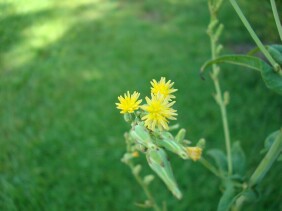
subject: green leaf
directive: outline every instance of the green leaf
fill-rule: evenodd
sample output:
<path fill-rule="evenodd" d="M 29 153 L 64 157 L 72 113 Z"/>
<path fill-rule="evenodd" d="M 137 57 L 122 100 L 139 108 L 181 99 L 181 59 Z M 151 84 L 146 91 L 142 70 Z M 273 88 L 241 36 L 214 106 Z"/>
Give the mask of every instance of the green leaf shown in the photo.
<path fill-rule="evenodd" d="M 255 189 L 251 189 L 247 188 L 249 189 L 244 190 L 240 193 L 235 196 L 232 201 L 232 204 L 235 203 L 235 207 L 239 210 L 243 209 L 242 208 L 243 204 L 250 202 L 256 201 L 259 197 L 259 193 Z"/>
<path fill-rule="evenodd" d="M 217 209 L 217 211 L 228 211 L 232 205 L 234 201 L 234 198 L 236 195 L 235 189 L 233 183 L 231 181 L 227 181 L 226 183 L 226 187 L 220 200 Z"/>
<path fill-rule="evenodd" d="M 237 174 L 243 177 L 245 173 L 246 163 L 246 159 L 244 151 L 242 149 L 239 141 L 233 143 L 231 151 L 232 156 L 233 172 L 235 174 Z"/>
<path fill-rule="evenodd" d="M 282 48 L 278 45 L 271 45 L 267 47 L 267 49 L 275 61 L 280 65 L 282 64 L 282 52 L 280 52 L 280 48 Z"/>
<path fill-rule="evenodd" d="M 172 169 L 166 153 L 162 148 L 159 148 L 155 149 L 150 149 L 146 152 L 146 156 L 148 163 L 151 168 L 162 180 L 166 185 L 167 187 L 173 194 L 177 199 L 181 199 L 182 198 L 182 194 L 178 187 L 178 186 L 174 177 Z"/>
<path fill-rule="evenodd" d="M 227 167 L 227 161 L 226 156 L 221 150 L 217 149 L 211 149 L 207 151 L 207 154 L 213 158 L 215 162 L 221 173 L 222 174 L 226 173 L 228 168 Z"/>
<path fill-rule="evenodd" d="M 281 95 L 282 95 L 282 76 L 280 75 L 271 68 L 267 68 L 269 69 L 262 69 L 262 70 L 261 74 L 264 81 L 267 87 L 272 90 Z"/>
<path fill-rule="evenodd" d="M 259 71 L 267 87 L 272 90 L 281 95 L 282 95 L 282 76 L 275 72 L 272 67 L 262 60 L 256 57 L 251 56 L 239 55 L 226 55 L 228 56 L 223 56 L 219 57 L 216 59 L 208 61 L 203 65 L 201 69 L 201 73 L 203 73 L 206 68 L 214 64 L 219 63 L 228 63 L 250 68 Z"/>
<path fill-rule="evenodd" d="M 276 62 L 281 65 L 282 63 L 281 64 L 282 58 L 282 45 L 274 44 L 272 45 L 270 45 L 266 46 L 267 49 Z M 260 49 L 257 47 L 253 49 L 248 52 L 247 55 L 252 56 L 258 52 L 260 52 Z"/>
<path fill-rule="evenodd" d="M 217 58 L 213 60 L 210 60 L 204 63 L 204 64 L 201 68 L 201 73 L 203 73 L 205 69 L 209 67 L 214 64 L 221 63 L 226 63 L 238 65 L 250 68 L 261 72 L 262 68 L 263 69 L 271 68 L 267 63 L 260 59 L 256 57 L 251 56 L 239 55 L 225 55 L 227 56 L 222 56 Z"/>

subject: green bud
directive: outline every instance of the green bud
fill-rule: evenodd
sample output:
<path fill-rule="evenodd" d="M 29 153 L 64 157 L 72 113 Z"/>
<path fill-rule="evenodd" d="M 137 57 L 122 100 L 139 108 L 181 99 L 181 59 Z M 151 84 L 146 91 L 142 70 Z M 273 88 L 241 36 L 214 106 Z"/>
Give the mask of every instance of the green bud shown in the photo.
<path fill-rule="evenodd" d="M 130 132 L 131 137 L 139 144 L 140 144 L 148 148 L 156 149 L 156 147 L 152 142 L 151 137 L 148 130 L 142 125 L 140 124 L 136 124 L 138 125 L 133 126 Z"/>
<path fill-rule="evenodd" d="M 133 168 L 133 171 L 132 171 L 134 175 L 138 175 L 140 172 L 142 168 L 143 167 L 139 164 L 137 165 Z"/>
<path fill-rule="evenodd" d="M 162 180 L 166 185 L 167 187 L 173 194 L 177 199 L 181 199 L 182 198 L 182 194 L 179 189 L 173 174 L 171 166 L 165 151 L 160 148 L 156 148 L 158 149 L 149 149 L 146 154 L 146 157 L 149 165 L 152 169 Z"/>
<path fill-rule="evenodd" d="M 228 91 L 225 91 L 223 97 L 225 106 L 226 105 L 228 105 L 230 101 L 230 95 Z"/>
<path fill-rule="evenodd" d="M 178 155 L 182 158 L 184 159 L 188 159 L 188 156 L 183 146 L 174 140 L 173 136 L 168 132 L 162 131 L 164 132 L 160 132 L 161 139 L 156 139 L 154 140 L 157 145 L 166 149 Z"/>
<path fill-rule="evenodd" d="M 129 113 L 125 113 L 124 116 L 124 120 L 127 122 L 132 122 L 132 115 Z"/>
<path fill-rule="evenodd" d="M 175 138 L 175 141 L 180 144 L 182 144 L 184 140 L 186 134 L 186 130 L 184 129 L 180 129 Z"/>
<path fill-rule="evenodd" d="M 121 162 L 128 163 L 129 161 L 132 157 L 130 153 L 125 153 L 121 159 Z"/>
<path fill-rule="evenodd" d="M 202 149 L 206 148 L 205 147 L 206 142 L 204 138 L 201 138 L 198 142 L 196 146 Z"/>
<path fill-rule="evenodd" d="M 148 185 L 153 181 L 154 177 L 153 175 L 148 175 L 144 177 L 144 182 L 147 186 Z"/>

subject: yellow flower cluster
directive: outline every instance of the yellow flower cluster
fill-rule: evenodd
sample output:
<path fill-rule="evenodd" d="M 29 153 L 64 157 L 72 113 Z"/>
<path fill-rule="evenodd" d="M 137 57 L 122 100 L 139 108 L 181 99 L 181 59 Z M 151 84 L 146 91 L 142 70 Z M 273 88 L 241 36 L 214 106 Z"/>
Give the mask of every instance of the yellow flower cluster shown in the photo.
<path fill-rule="evenodd" d="M 160 130 L 168 130 L 168 124 L 169 120 L 175 120 L 177 115 L 176 110 L 172 109 L 173 104 L 176 102 L 171 100 L 176 97 L 172 94 L 178 90 L 173 88 L 173 84 L 170 80 L 166 82 L 165 77 L 162 77 L 158 83 L 154 78 L 151 82 L 152 87 L 151 88 L 151 98 L 145 97 L 147 104 L 140 106 L 141 100 L 138 100 L 140 93 L 134 92 L 131 96 L 129 92 L 123 96 L 125 97 L 120 96 L 118 97 L 119 103 L 116 103 L 118 109 L 120 109 L 122 113 L 132 113 L 140 108 L 145 111 L 145 115 L 141 117 L 147 128 L 154 131 L 157 127 Z"/>

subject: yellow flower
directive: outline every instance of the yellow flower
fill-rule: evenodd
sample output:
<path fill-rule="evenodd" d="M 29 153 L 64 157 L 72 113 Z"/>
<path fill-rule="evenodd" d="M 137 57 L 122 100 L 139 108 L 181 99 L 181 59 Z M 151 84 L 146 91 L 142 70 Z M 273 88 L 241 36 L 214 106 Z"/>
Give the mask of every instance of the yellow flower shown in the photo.
<path fill-rule="evenodd" d="M 118 97 L 119 103 L 116 103 L 117 107 L 117 109 L 119 109 L 122 111 L 119 113 L 132 113 L 139 108 L 139 104 L 143 101 L 138 99 L 140 95 L 141 94 L 135 91 L 131 96 L 128 90 L 127 93 L 124 94 L 124 98 L 123 96 L 120 96 Z"/>
<path fill-rule="evenodd" d="M 172 109 L 171 106 L 176 102 L 174 101 L 170 102 L 168 97 L 164 97 L 164 95 L 160 94 L 154 95 L 152 92 L 150 100 L 147 96 L 146 98 L 147 104 L 140 107 L 148 113 L 146 115 L 142 117 L 142 120 L 145 120 L 145 126 L 150 129 L 154 131 L 156 127 L 160 130 L 164 129 L 168 131 L 168 119 L 173 120 L 177 119 L 173 116 L 177 116 L 176 110 Z"/>
<path fill-rule="evenodd" d="M 202 149 L 199 147 L 187 147 L 186 150 L 189 157 L 194 161 L 196 161 L 200 159 L 202 154 Z"/>
<path fill-rule="evenodd" d="M 172 87 L 174 83 L 169 80 L 167 83 L 165 77 L 161 77 L 160 81 L 158 82 L 154 79 L 150 82 L 152 86 L 151 89 L 151 93 L 155 94 L 156 96 L 159 93 L 163 95 L 165 96 L 163 97 L 174 98 L 175 98 L 175 96 L 171 94 L 177 91 L 177 89 L 175 89 Z"/>

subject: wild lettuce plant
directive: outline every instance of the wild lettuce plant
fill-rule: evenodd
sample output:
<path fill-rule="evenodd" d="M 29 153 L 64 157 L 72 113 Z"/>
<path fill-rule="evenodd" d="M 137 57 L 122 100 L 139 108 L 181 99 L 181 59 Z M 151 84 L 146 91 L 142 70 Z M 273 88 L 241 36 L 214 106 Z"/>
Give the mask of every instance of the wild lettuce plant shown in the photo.
<path fill-rule="evenodd" d="M 215 90 L 214 98 L 220 110 L 225 140 L 226 153 L 218 149 L 206 149 L 205 153 L 211 160 L 205 159 L 202 155 L 205 143 L 205 139 L 201 138 L 195 146 L 190 146 L 191 142 L 185 139 L 185 130 L 181 128 L 175 137 L 169 132 L 174 126 L 169 127 L 169 120 L 176 120 L 177 112 L 173 107 L 175 100 L 174 92 L 178 91 L 173 87 L 174 83 L 162 77 L 159 81 L 151 80 L 151 96 L 145 98 L 146 104 L 141 105 L 142 101 L 138 99 L 140 95 L 137 91 L 132 94 L 128 92 L 122 96 L 117 97 L 119 101 L 116 105 L 123 115 L 126 122 L 130 123 L 131 129 L 125 134 L 126 148 L 126 152 L 121 160 L 130 167 L 134 176 L 144 191 L 148 199 L 143 204 L 136 204 L 142 207 L 151 207 L 155 210 L 166 210 L 165 206 L 159 206 L 153 196 L 149 189 L 149 185 L 154 179 L 154 175 L 148 175 L 143 178 L 140 174 L 141 169 L 141 165 L 134 163 L 134 159 L 140 153 L 145 155 L 149 166 L 158 176 L 177 199 L 182 199 L 182 193 L 174 177 L 172 167 L 169 161 L 166 151 L 170 151 L 184 160 L 189 160 L 198 161 L 222 181 L 223 191 L 218 204 L 217 211 L 236 210 L 241 210 L 245 203 L 250 202 L 255 202 L 258 197 L 258 187 L 260 183 L 271 168 L 274 162 L 281 159 L 282 143 L 282 128 L 279 124 L 276 131 L 267 136 L 265 143 L 265 148 L 262 150 L 265 154 L 255 170 L 251 175 L 247 174 L 246 157 L 238 141 L 232 143 L 228 121 L 227 108 L 226 108 L 229 103 L 229 92 L 222 92 L 218 75 L 222 72 L 219 64 L 224 63 L 233 64 L 250 68 L 260 73 L 267 87 L 282 96 L 282 44 L 263 45 L 249 23 L 235 0 L 229 0 L 251 36 L 258 47 L 250 52 L 248 55 L 220 55 L 222 50 L 222 46 L 219 41 L 224 27 L 217 15 L 224 0 L 208 0 L 208 4 L 210 15 L 210 22 L 207 29 L 207 33 L 210 39 L 211 51 L 211 59 L 204 64 L 201 69 L 202 77 L 206 68 L 211 67 L 210 76 L 213 82 Z M 270 0 L 276 24 L 281 41 L 282 41 L 282 29 L 276 5 L 274 0 Z M 258 51 L 262 52 L 268 62 L 267 62 L 253 55 Z"/>

